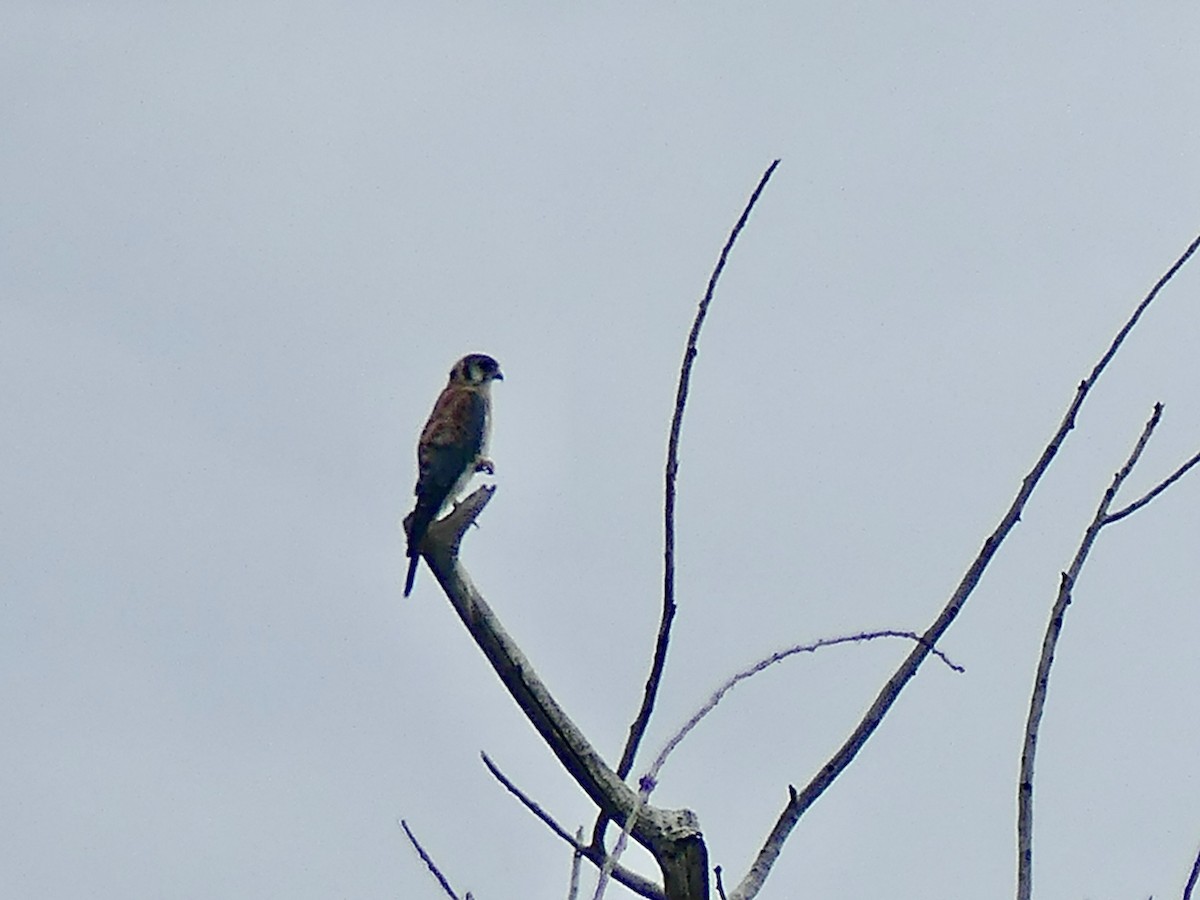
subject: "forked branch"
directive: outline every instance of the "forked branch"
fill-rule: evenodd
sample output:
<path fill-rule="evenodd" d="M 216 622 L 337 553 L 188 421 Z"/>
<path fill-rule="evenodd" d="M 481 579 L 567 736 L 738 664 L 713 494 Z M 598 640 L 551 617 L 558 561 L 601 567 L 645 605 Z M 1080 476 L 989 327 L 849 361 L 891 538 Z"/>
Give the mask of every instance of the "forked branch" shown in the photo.
<path fill-rule="evenodd" d="M 1103 528 L 1121 520 L 1143 507 L 1177 481 L 1200 460 L 1200 453 L 1193 457 L 1148 493 L 1116 513 L 1109 512 L 1119 490 L 1136 465 L 1161 418 L 1163 408 L 1160 402 L 1155 407 L 1131 453 L 1106 490 L 1067 570 L 1062 573 L 1058 591 L 1045 632 L 1029 708 L 1023 743 L 1017 794 L 1017 896 L 1018 900 L 1030 900 L 1032 893 L 1033 810 L 1034 773 L 1038 735 L 1057 645 L 1078 578 L 1096 540 Z"/>

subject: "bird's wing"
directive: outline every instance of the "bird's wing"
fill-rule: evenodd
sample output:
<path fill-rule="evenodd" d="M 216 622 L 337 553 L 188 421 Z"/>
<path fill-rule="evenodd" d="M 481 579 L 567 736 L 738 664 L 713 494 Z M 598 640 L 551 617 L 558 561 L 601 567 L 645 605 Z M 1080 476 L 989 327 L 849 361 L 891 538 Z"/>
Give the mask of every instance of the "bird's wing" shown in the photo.
<path fill-rule="evenodd" d="M 419 476 L 415 490 L 418 506 L 430 507 L 434 516 L 450 496 L 463 475 L 472 469 L 484 445 L 486 422 L 486 399 L 476 390 L 448 387 L 439 397 L 419 440 L 418 451 Z"/>

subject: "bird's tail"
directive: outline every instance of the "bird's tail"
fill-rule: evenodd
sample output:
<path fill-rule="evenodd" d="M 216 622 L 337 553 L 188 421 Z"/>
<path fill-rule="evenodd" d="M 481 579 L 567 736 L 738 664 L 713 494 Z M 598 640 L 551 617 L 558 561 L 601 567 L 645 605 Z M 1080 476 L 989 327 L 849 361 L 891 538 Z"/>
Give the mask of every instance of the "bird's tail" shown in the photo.
<path fill-rule="evenodd" d="M 415 579 L 416 572 L 421 558 L 420 545 L 434 517 L 436 510 L 432 514 L 428 508 L 418 503 L 408 522 L 408 534 L 407 553 L 409 560 L 404 592 L 405 598 L 410 595 Z"/>
<path fill-rule="evenodd" d="M 407 597 L 410 595 L 415 579 L 416 572 L 420 558 L 419 553 L 411 553 L 407 573 L 404 591 L 404 596 Z"/>

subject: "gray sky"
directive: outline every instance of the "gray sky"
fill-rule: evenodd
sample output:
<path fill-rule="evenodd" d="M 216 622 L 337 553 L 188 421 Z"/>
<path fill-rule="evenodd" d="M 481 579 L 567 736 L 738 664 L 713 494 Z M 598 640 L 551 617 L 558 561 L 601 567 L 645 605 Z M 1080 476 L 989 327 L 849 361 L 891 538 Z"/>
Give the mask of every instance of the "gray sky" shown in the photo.
<path fill-rule="evenodd" d="M 470 573 L 566 707 L 609 759 L 616 756 L 640 694 L 659 611 L 661 466 L 682 341 L 720 246 L 763 168 L 784 160 L 733 256 L 704 334 L 684 434 L 679 504 L 679 618 L 647 757 L 730 672 L 781 646 L 868 628 L 925 628 L 1000 515 L 1087 371 L 1130 310 L 1200 228 L 1200 15 L 1193 4 L 725 4 L 428 4 L 163 6 L 9 2 L 0 14 L 0 454 L 0 677 L 0 877 L 7 896 L 48 898 L 439 897 L 395 822 L 406 817 L 457 887 L 481 899 L 564 896 L 570 858 L 477 761 L 481 748 L 572 829 L 593 813 L 488 671 L 425 569 L 405 602 L 399 520 L 410 506 L 416 435 L 455 358 L 478 349 L 502 361 L 493 447 L 499 492 L 463 551 Z M 1102 492 L 1158 399 L 1167 415 L 1128 490 L 1134 497 L 1200 447 L 1200 273 L 1193 262 L 1162 296 L 1103 381 L 1021 523 L 943 646 L 968 674 L 927 665 L 853 766 L 796 829 L 763 897 L 1008 897 L 1014 886 L 1015 777 L 1032 669 L 1057 582 Z M 1177 897 L 1200 839 L 1198 476 L 1101 536 L 1069 614 L 1041 736 L 1034 885 L 1043 897 Z M 840 743 L 908 646 L 879 643 L 792 660 L 736 690 L 672 758 L 654 800 L 698 812 L 714 862 L 739 879 L 787 798 Z"/>

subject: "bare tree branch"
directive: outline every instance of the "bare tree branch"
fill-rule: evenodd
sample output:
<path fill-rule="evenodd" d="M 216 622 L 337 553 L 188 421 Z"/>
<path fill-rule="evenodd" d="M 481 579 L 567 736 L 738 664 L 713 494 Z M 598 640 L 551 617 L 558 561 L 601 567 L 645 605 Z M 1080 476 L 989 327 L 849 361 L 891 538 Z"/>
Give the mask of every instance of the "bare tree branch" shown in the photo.
<path fill-rule="evenodd" d="M 641 802 L 636 793 L 604 763 L 599 754 L 555 700 L 517 644 L 509 636 L 456 557 L 463 535 L 493 496 L 495 487 L 483 486 L 460 503 L 452 513 L 430 527 L 422 547 L 423 556 L 462 621 L 514 700 L 570 775 L 599 808 L 611 816 L 626 818 Z M 648 806 L 641 810 L 632 836 L 653 855 L 663 872 L 665 900 L 690 900 L 708 895 L 707 852 L 695 813 L 689 810 L 666 810 Z"/>
<path fill-rule="evenodd" d="M 481 753 L 484 764 L 495 778 L 515 797 L 553 832 L 572 847 L 574 852 L 582 855 L 600 869 L 607 863 L 607 855 L 601 849 L 598 853 L 594 847 L 582 844 L 582 828 L 578 837 L 574 838 L 548 813 L 510 780 L 485 753 Z M 612 878 L 636 893 L 651 900 L 665 900 L 665 896 L 659 886 L 630 870 L 620 866 L 614 866 L 611 870 Z"/>
<path fill-rule="evenodd" d="M 642 704 L 633 722 L 616 771 L 622 779 L 628 775 L 652 713 L 665 662 L 672 622 L 676 611 L 674 594 L 675 552 L 675 530 L 674 517 L 679 444 L 683 417 L 689 391 L 691 370 L 698 352 L 698 339 L 719 279 L 726 264 L 730 252 L 766 185 L 780 162 L 777 158 L 767 168 L 730 233 L 709 280 L 705 294 L 699 305 L 689 335 L 681 368 L 673 417 L 670 431 L 665 472 L 664 517 L 664 574 L 662 615 L 650 672 L 645 686 Z M 592 843 L 602 843 L 607 817 L 602 814 L 597 822 Z"/>
<path fill-rule="evenodd" d="M 669 437 L 664 480 L 664 573 L 662 614 L 650 670 L 639 710 L 632 724 L 616 770 L 621 779 L 628 776 L 651 716 L 663 672 L 676 605 L 674 597 L 675 549 L 675 525 L 674 518 L 678 464 L 678 450 L 684 413 L 689 390 L 691 370 L 698 352 L 698 339 L 718 282 L 733 247 L 766 185 L 781 161 L 777 158 L 768 166 L 729 235 L 711 275 L 704 296 L 700 302 L 689 335 L 680 372 L 675 405 Z M 593 846 L 602 848 L 609 817 L 605 811 L 601 810 L 594 825 L 592 839 Z"/>
<path fill-rule="evenodd" d="M 446 894 L 453 900 L 460 900 L 449 883 L 418 841 L 404 819 L 399 821 L 406 835 L 420 857 Z M 466 900 L 470 900 L 471 896 L 468 892 Z"/>
<path fill-rule="evenodd" d="M 1118 491 L 1136 464 L 1160 420 L 1163 408 L 1160 402 L 1155 407 L 1127 461 L 1114 476 L 1082 538 L 1069 568 L 1062 573 L 1058 594 L 1050 615 L 1037 668 L 1024 737 L 1017 794 L 1018 818 L 1017 900 L 1030 900 L 1032 891 L 1033 782 L 1038 734 L 1057 643 L 1062 629 L 1066 611 L 1072 600 L 1073 588 L 1101 530 L 1110 522 L 1108 511 Z"/>
<path fill-rule="evenodd" d="M 617 813 L 634 806 L 633 792 L 606 767 L 599 755 L 553 699 L 520 649 L 502 627 L 457 560 L 455 550 L 463 534 L 495 492 L 493 486 L 480 488 L 459 505 L 453 513 L 431 527 L 424 545 L 426 559 L 460 617 L 509 692 L 567 770 L 599 807 L 612 807 Z"/>
<path fill-rule="evenodd" d="M 617 768 L 617 774 L 622 778 L 628 776 L 653 710 L 665 663 L 671 627 L 676 610 L 674 595 L 675 571 L 675 511 L 678 453 L 683 417 L 689 392 L 691 371 L 698 352 L 698 340 L 718 281 L 733 247 L 766 185 L 781 161 L 777 158 L 767 168 L 730 233 L 708 282 L 705 294 L 699 304 L 686 345 L 678 383 L 676 400 L 669 437 L 664 479 L 664 571 L 662 616 L 641 706 L 633 722 Z M 628 835 L 637 823 L 640 807 L 636 807 L 627 817 L 611 858 L 614 862 L 623 851 Z M 602 807 L 593 829 L 592 846 L 603 851 L 605 833 L 610 817 Z M 609 871 L 607 865 L 599 880 L 593 900 L 602 900 Z M 639 795 L 644 802 L 649 793 L 644 789 Z"/>
<path fill-rule="evenodd" d="M 746 875 L 730 895 L 731 900 L 749 900 L 758 894 L 785 842 L 801 816 L 847 767 L 878 727 L 909 681 L 962 609 L 1000 546 L 1019 520 L 1026 503 L 1075 425 L 1076 416 L 1093 387 L 1132 329 L 1161 290 L 1200 246 L 1199 235 L 1164 274 L 1136 308 L 1087 377 L 1080 383 L 1060 425 L 1023 481 L 1014 500 L 965 573 L 960 583 L 941 612 L 916 646 L 885 684 L 863 719 L 840 748 L 784 808 Z"/>
<path fill-rule="evenodd" d="M 1032 892 L 1033 798 L 1037 741 L 1048 688 L 1048 683 L 1067 609 L 1073 599 L 1073 589 L 1095 541 L 1102 529 L 1139 510 L 1181 478 L 1200 460 L 1199 452 L 1149 492 L 1116 513 L 1108 512 L 1117 493 L 1137 463 L 1162 416 L 1163 406 L 1157 403 L 1126 463 L 1115 475 L 1081 541 L 1068 570 L 1062 573 L 1059 590 L 1047 625 L 1033 687 L 1023 744 L 1017 797 L 1018 815 L 1017 867 L 1018 871 L 1018 900 L 1030 900 Z"/>
<path fill-rule="evenodd" d="M 1194 862 L 1182 896 L 1182 900 L 1191 900 L 1194 889 L 1200 877 L 1200 853 L 1199 851 Z"/>

